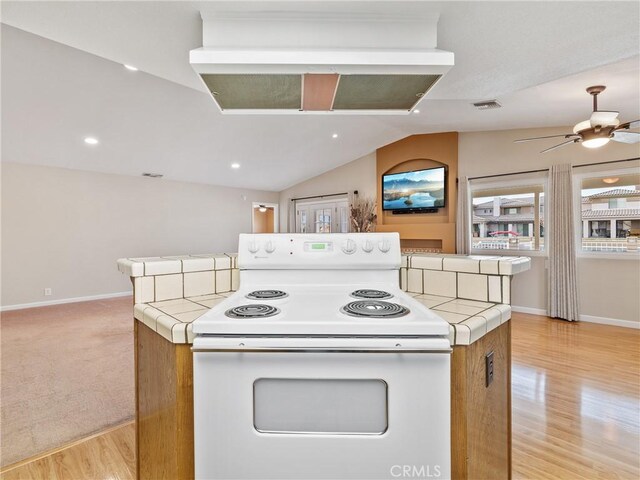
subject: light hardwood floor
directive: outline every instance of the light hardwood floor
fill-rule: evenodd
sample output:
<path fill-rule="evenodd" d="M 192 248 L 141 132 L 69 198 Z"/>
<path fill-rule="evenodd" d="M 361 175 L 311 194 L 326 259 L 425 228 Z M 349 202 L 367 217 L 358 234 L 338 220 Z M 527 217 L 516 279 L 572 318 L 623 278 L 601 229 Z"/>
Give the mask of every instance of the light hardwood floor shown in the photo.
<path fill-rule="evenodd" d="M 70 444 L 32 459 L 9 466 L 0 474 L 0 479 L 5 480 L 128 480 L 135 478 L 135 431 L 133 422 L 129 422 L 76 442 Z"/>
<path fill-rule="evenodd" d="M 586 323 L 569 323 L 537 316 L 514 313 L 512 326 L 513 344 L 513 479 L 639 479 L 640 474 L 640 331 Z M 128 424 L 28 463 L 20 464 L 0 475 L 1 480 L 28 479 L 118 479 L 132 479 L 134 475 L 134 430 L 132 424 Z"/>
<path fill-rule="evenodd" d="M 513 473 L 514 479 L 639 479 L 640 473 L 640 331 L 583 322 L 573 323 L 525 314 L 515 314 L 512 329 L 512 371 Z"/>

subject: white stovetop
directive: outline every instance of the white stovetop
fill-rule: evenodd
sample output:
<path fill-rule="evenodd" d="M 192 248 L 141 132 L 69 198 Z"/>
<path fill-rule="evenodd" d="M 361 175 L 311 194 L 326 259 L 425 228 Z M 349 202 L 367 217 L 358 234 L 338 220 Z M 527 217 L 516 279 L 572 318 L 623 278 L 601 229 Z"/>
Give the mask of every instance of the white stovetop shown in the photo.
<path fill-rule="evenodd" d="M 296 285 L 279 283 L 275 284 L 245 287 L 217 305 L 193 323 L 194 334 L 286 335 L 449 335 L 449 323 L 391 283 L 352 283 L 348 285 Z M 392 294 L 393 298 L 382 300 L 408 307 L 411 312 L 402 317 L 381 319 L 353 317 L 340 312 L 340 308 L 350 302 L 360 300 L 349 295 L 352 291 L 363 288 L 383 290 Z M 228 318 L 225 313 L 229 308 L 247 304 L 266 304 L 275 306 L 281 310 L 279 314 L 267 318 L 249 319 Z M 285 291 L 290 295 L 286 298 L 274 300 L 254 300 L 246 298 L 246 294 L 254 290 L 267 288 Z"/>

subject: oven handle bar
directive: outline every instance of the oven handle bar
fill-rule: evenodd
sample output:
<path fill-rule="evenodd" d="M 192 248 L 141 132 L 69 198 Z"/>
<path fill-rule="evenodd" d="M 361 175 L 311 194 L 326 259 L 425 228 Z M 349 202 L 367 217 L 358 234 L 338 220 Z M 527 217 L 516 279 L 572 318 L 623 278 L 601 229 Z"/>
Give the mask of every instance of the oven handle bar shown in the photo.
<path fill-rule="evenodd" d="M 445 353 L 447 354 L 452 352 L 451 348 L 446 349 L 396 348 L 339 348 L 323 347 L 311 348 L 307 347 L 303 348 L 287 347 L 239 347 L 203 348 L 192 348 L 192 352 L 196 353 L 209 352 L 223 352 L 246 353 L 267 353 L 276 352 L 280 353 L 299 352 L 307 353 L 311 352 L 330 353 L 411 353 Z"/>
<path fill-rule="evenodd" d="M 192 348 L 192 352 L 245 352 L 249 353 L 292 352 L 377 353 L 451 353 L 451 346 L 448 338 L 443 337 L 417 338 L 349 338 L 334 337 L 328 338 L 306 337 L 299 338 L 289 337 L 229 337 L 195 336 Z"/>

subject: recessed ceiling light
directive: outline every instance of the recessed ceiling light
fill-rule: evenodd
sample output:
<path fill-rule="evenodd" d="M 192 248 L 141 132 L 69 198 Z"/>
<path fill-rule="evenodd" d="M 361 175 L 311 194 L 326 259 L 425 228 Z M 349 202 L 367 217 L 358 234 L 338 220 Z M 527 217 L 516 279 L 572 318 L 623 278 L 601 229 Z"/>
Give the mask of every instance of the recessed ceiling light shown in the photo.
<path fill-rule="evenodd" d="M 97 139 L 93 137 L 88 137 L 84 138 L 84 140 L 85 143 L 91 145 L 95 145 L 99 143 L 98 139 Z"/>
<path fill-rule="evenodd" d="M 127 64 L 124 64 L 124 67 L 129 70 L 132 71 L 138 71 L 138 68 L 135 67 Z"/>
<path fill-rule="evenodd" d="M 332 134 L 332 138 L 338 138 L 338 134 L 337 133 L 333 133 L 335 134 Z"/>
<path fill-rule="evenodd" d="M 239 169 L 240 168 L 240 164 L 238 163 L 232 163 L 231 166 L 231 168 L 235 169 Z"/>
<path fill-rule="evenodd" d="M 420 110 L 418 109 L 414 109 L 413 112 L 415 114 L 419 114 L 420 112 Z"/>

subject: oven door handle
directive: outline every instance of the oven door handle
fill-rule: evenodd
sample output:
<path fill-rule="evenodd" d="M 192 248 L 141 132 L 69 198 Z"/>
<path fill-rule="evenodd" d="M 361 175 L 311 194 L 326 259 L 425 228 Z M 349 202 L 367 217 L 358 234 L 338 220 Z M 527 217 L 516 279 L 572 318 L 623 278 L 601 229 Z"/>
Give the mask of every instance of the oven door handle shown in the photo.
<path fill-rule="evenodd" d="M 193 343 L 192 351 L 196 353 L 201 352 L 245 352 L 249 353 L 294 352 L 325 352 L 346 353 L 451 353 L 451 347 L 448 338 L 442 337 L 408 338 L 399 338 L 333 337 L 329 338 L 307 337 L 234 337 L 196 336 Z"/>
<path fill-rule="evenodd" d="M 195 337 L 193 341 L 193 352 L 245 352 L 249 353 L 272 352 L 322 352 L 351 353 L 451 353 L 451 346 L 448 338 L 443 336 L 425 337 L 254 337 L 201 335 Z"/>
<path fill-rule="evenodd" d="M 357 353 L 388 353 L 407 354 L 444 353 L 448 354 L 452 352 L 452 348 L 440 349 L 412 348 L 413 347 L 404 348 L 400 347 L 378 348 L 361 347 L 349 348 L 323 347 L 266 347 L 239 346 L 235 347 L 222 347 L 200 348 L 192 347 L 193 353 L 212 352 L 254 353 Z"/>

